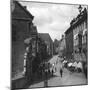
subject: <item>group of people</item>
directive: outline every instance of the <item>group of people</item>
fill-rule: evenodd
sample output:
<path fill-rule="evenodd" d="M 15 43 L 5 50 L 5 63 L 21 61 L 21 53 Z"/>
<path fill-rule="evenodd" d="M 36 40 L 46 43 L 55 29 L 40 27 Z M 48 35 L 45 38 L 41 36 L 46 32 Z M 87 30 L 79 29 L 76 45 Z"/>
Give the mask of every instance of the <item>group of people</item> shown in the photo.
<path fill-rule="evenodd" d="M 38 75 L 41 79 L 41 77 L 46 77 L 50 76 L 51 72 L 49 66 L 50 68 L 50 63 L 44 63 L 40 64 L 40 65 L 38 69 Z"/>
<path fill-rule="evenodd" d="M 57 57 L 57 60 L 52 64 L 52 73 L 58 72 L 58 69 L 61 77 L 63 76 L 63 70 L 64 70 L 64 66 L 60 57 Z M 59 64 L 57 65 L 57 64 Z M 60 65 L 58 66 L 58 65 Z"/>
<path fill-rule="evenodd" d="M 50 76 L 54 76 L 54 73 L 57 72 L 57 64 L 60 62 L 58 61 L 54 62 L 56 63 L 50 64 L 50 63 L 46 65 L 45 64 L 45 63 L 40 65 L 38 70 L 38 74 L 40 78 L 43 77 L 43 76 L 48 78 Z M 61 63 L 60 68 L 60 74 L 62 78 L 63 70 L 63 65 Z"/>
<path fill-rule="evenodd" d="M 64 65 L 69 71 L 73 72 L 77 71 L 78 72 L 82 72 L 83 68 L 82 62 L 78 61 L 79 62 L 73 61 L 75 62 L 71 62 L 65 61 L 67 62 L 63 61 Z"/>

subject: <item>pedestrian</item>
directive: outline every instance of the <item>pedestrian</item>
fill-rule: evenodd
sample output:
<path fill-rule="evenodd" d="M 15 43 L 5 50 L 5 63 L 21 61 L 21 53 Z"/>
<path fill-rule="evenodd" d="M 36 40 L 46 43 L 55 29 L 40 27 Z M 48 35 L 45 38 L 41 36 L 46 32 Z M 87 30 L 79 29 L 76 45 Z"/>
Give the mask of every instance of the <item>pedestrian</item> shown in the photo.
<path fill-rule="evenodd" d="M 45 70 L 45 76 L 44 87 L 47 87 L 48 85 L 48 79 L 47 74 L 48 76 L 48 72 L 49 71 Z"/>
<path fill-rule="evenodd" d="M 55 73 L 57 70 L 55 66 L 55 68 Z"/>
<path fill-rule="evenodd" d="M 60 74 L 62 78 L 63 71 L 61 67 L 60 69 Z"/>
<path fill-rule="evenodd" d="M 50 69 L 48 69 L 48 72 L 50 76 Z"/>
<path fill-rule="evenodd" d="M 52 68 L 52 77 L 54 72 Z"/>

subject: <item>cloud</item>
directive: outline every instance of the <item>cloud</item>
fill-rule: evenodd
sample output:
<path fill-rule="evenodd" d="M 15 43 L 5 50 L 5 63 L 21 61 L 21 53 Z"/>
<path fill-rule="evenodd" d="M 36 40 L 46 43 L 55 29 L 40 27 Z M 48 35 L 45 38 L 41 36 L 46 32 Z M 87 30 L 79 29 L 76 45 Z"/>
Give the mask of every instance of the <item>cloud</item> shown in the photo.
<path fill-rule="evenodd" d="M 61 35 L 67 30 L 70 25 L 70 21 L 75 17 L 77 16 L 78 12 L 77 5 L 58 4 L 54 4 L 40 3 L 30 3 L 32 2 L 24 3 L 24 2 L 21 4 L 26 5 L 27 5 L 28 12 L 29 10 L 31 14 L 34 15 L 34 19 L 33 22 L 37 27 L 38 32 L 42 33 L 46 32 L 44 33 L 49 33 L 53 40 L 56 39 L 54 38 L 60 39 Z"/>
<path fill-rule="evenodd" d="M 41 26 L 45 24 L 51 23 L 52 22 L 52 18 L 50 16 L 48 8 L 43 9 L 45 8 L 30 8 L 31 14 L 32 12 L 35 17 L 33 22 L 36 24 L 34 25 Z"/>

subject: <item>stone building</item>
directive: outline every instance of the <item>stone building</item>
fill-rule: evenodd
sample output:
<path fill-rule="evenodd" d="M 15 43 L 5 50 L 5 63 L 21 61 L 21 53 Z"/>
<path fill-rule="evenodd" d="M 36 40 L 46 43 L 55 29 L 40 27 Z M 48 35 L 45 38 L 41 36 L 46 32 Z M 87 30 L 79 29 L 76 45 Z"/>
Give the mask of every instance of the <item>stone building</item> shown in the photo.
<path fill-rule="evenodd" d="M 32 21 L 34 17 L 35 16 L 33 16 L 27 11 L 26 7 L 22 6 L 19 2 L 15 1 L 13 3 L 13 9 L 11 13 L 11 18 L 12 22 L 11 20 L 12 23 L 11 28 L 12 26 L 11 30 L 12 34 L 12 75 L 18 74 L 18 73 L 22 72 L 24 68 L 23 69 L 24 61 L 24 56 L 25 50 L 26 52 L 24 40 L 30 37 L 31 37 L 31 35 L 34 30 L 35 29 L 32 29 L 33 24 Z"/>
<path fill-rule="evenodd" d="M 80 12 L 77 16 L 77 17 L 73 19 L 70 23 L 70 27 L 66 30 L 65 34 L 66 44 L 66 57 L 69 59 L 73 58 L 75 60 L 80 60 L 78 61 L 87 60 L 87 10 L 85 7 L 82 11 L 81 9 Z"/>
<path fill-rule="evenodd" d="M 58 54 L 59 50 L 59 40 L 55 39 L 53 43 L 53 51 L 54 55 L 57 54 Z"/>
<path fill-rule="evenodd" d="M 66 44 L 65 39 L 65 35 L 62 35 L 62 38 L 60 39 L 59 46 L 59 55 L 64 57 L 65 55 L 66 57 Z"/>
<path fill-rule="evenodd" d="M 66 30 L 65 35 L 66 47 L 66 58 L 68 59 L 72 59 L 73 57 L 73 31 L 71 27 L 70 27 Z"/>
<path fill-rule="evenodd" d="M 72 20 L 71 25 L 73 32 L 73 53 L 75 57 L 74 57 L 76 60 L 75 56 L 76 57 L 77 54 L 78 56 L 78 53 L 82 55 L 84 60 L 85 60 L 85 56 L 87 59 L 87 29 L 88 31 L 87 26 L 87 10 L 85 7 L 84 10 L 80 12 L 80 13 L 76 18 Z"/>
<path fill-rule="evenodd" d="M 52 56 L 53 54 L 53 42 L 49 34 L 47 33 L 39 33 L 38 36 L 44 41 L 47 46 L 47 50 L 48 56 Z"/>

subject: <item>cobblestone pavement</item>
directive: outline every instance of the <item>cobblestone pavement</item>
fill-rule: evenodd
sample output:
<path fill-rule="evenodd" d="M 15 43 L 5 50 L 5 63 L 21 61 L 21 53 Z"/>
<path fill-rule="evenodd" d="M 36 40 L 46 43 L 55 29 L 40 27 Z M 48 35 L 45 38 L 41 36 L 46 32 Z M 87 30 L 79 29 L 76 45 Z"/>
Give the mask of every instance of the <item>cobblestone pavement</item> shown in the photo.
<path fill-rule="evenodd" d="M 56 76 L 49 79 L 47 84 L 49 85 L 47 86 L 61 86 L 74 85 L 83 85 L 87 84 L 87 81 L 83 73 L 78 73 L 76 72 L 72 73 L 65 68 L 64 67 L 63 74 L 62 79 L 60 75 L 60 74 L 59 70 L 60 72 L 60 67 L 61 63 L 60 62 L 56 65 L 57 71 L 53 74 Z M 31 84 L 29 88 L 31 88 L 44 87 L 45 85 L 45 81 L 40 82 L 32 85 Z M 56 62 L 56 61 L 58 57 L 57 55 L 55 56 L 51 59 L 49 60 L 51 60 L 50 63 L 52 63 Z"/>

